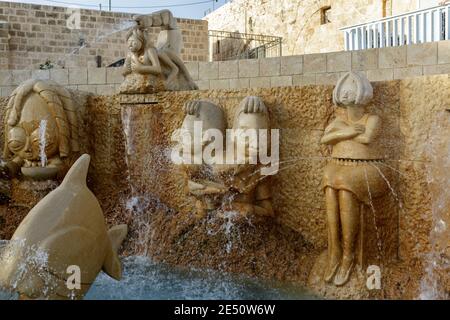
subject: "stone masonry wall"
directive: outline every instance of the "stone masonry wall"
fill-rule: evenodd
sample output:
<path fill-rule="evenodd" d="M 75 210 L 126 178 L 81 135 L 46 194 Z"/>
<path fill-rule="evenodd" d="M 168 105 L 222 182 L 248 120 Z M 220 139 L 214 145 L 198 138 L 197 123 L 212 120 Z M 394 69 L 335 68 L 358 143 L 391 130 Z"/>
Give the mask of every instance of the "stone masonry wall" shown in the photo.
<path fill-rule="evenodd" d="M 188 62 L 187 66 L 193 78 L 201 90 L 218 89 L 268 88 L 284 86 L 299 86 L 315 84 L 335 84 L 342 72 L 356 70 L 364 72 L 370 81 L 386 81 L 424 75 L 441 74 L 450 74 L 450 40 L 431 43 L 406 46 L 348 52 L 337 52 L 273 58 L 254 60 L 243 60 L 216 62 Z M 69 69 L 35 70 L 12 70 L 0 71 L 0 96 L 8 96 L 16 86 L 26 79 L 33 78 L 52 79 L 71 88 L 103 95 L 114 94 L 123 80 L 120 68 L 71 68 Z"/>
<path fill-rule="evenodd" d="M 6 2 L 0 1 L 0 69 L 36 69 L 48 59 L 57 68 L 83 67 L 96 66 L 96 55 L 102 56 L 102 65 L 106 66 L 124 57 L 126 52 L 126 44 L 125 37 L 127 28 L 133 25 L 131 21 L 133 14 L 80 9 L 80 29 L 69 29 L 66 24 L 74 9 L 61 7 Z M 206 61 L 208 54 L 208 21 L 185 19 L 178 19 L 178 24 L 182 31 L 184 43 L 182 58 L 186 61 Z M 159 30 L 154 28 L 151 39 L 155 40 Z"/>
<path fill-rule="evenodd" d="M 209 23 L 209 30 L 218 30 L 275 36 L 283 37 L 283 55 L 290 55 L 339 51 L 344 49 L 344 38 L 340 28 L 379 19 L 386 15 L 395 15 L 437 5 L 440 0 L 417 1 L 419 0 L 387 1 L 383 10 L 383 0 L 304 0 L 300 1 L 284 0 L 233 0 L 205 17 Z M 331 6 L 329 13 L 329 23 L 321 24 L 321 8 Z"/>

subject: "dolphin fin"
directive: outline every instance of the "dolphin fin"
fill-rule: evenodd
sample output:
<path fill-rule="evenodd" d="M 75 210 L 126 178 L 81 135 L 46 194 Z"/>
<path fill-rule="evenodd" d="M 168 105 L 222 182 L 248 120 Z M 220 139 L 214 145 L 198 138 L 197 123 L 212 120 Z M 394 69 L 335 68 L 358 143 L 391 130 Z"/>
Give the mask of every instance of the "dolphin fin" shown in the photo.
<path fill-rule="evenodd" d="M 122 272 L 121 265 L 117 252 L 125 238 L 128 232 L 128 228 L 126 224 L 122 224 L 112 227 L 108 232 L 108 236 L 111 242 L 111 250 L 107 255 L 105 261 L 103 265 L 103 271 L 113 278 L 117 280 L 121 279 Z"/>
<path fill-rule="evenodd" d="M 86 180 L 90 162 L 90 156 L 87 154 L 82 154 L 70 168 L 60 186 L 67 186 L 86 187 Z"/>

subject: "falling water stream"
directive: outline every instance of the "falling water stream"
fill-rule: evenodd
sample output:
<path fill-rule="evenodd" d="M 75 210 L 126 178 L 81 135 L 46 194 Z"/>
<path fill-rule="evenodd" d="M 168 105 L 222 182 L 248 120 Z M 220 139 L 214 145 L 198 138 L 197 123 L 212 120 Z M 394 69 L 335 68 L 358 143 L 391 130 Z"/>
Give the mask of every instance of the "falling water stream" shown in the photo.
<path fill-rule="evenodd" d="M 112 30 L 102 31 L 97 30 L 97 34 L 99 34 L 90 42 L 93 44 L 97 44 L 104 40 L 105 39 L 115 34 L 126 30 L 134 26 L 136 22 L 132 21 L 124 21 L 119 24 L 115 25 L 114 25 Z M 75 48 L 64 57 L 64 60 L 70 60 L 72 56 L 79 54 L 81 49 L 88 48 L 89 44 L 85 41 L 79 45 L 79 46 Z"/>
<path fill-rule="evenodd" d="M 450 138 L 447 133 L 450 128 L 450 114 L 447 110 L 438 114 L 432 129 L 428 142 L 427 152 L 431 161 L 428 168 L 428 182 L 431 186 L 432 190 L 432 226 L 429 237 L 430 249 L 425 258 L 426 263 L 424 276 L 421 281 L 419 299 L 446 299 L 450 298 L 445 291 L 445 286 L 441 277 L 449 277 L 450 269 L 450 239 L 448 228 L 450 221 L 450 215 L 449 211 L 450 205 L 450 195 L 448 191 L 450 184 Z"/>
<path fill-rule="evenodd" d="M 47 120 L 43 119 L 40 121 L 39 132 L 39 141 L 40 155 L 40 159 L 41 167 L 45 167 L 47 164 L 47 158 L 45 148 L 46 150 L 46 136 Z"/>
<path fill-rule="evenodd" d="M 134 138 L 133 113 L 133 107 L 125 107 L 121 109 L 121 114 L 125 139 L 125 160 L 127 168 L 127 177 L 130 193 L 125 206 L 127 210 L 133 214 L 133 223 L 136 224 L 135 229 L 139 230 L 138 235 L 137 244 L 139 247 L 145 249 L 140 249 L 142 254 L 147 255 L 148 253 L 148 235 L 151 234 L 150 226 L 150 222 L 144 211 L 148 206 L 148 201 L 144 196 L 139 194 L 131 171 L 131 157 L 136 154 Z M 141 161 L 145 161 L 143 158 Z"/>

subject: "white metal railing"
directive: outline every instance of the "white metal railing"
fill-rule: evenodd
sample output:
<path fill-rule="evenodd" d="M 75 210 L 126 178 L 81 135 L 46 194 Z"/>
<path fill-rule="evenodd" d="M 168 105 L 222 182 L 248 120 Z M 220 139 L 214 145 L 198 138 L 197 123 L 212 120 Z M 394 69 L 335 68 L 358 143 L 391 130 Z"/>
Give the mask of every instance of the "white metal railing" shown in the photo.
<path fill-rule="evenodd" d="M 405 45 L 410 44 L 430 42 L 444 40 L 450 40 L 450 4 L 439 6 L 407 13 L 395 16 L 388 17 L 378 20 L 362 24 L 347 27 L 340 29 L 344 32 L 345 46 L 345 50 L 357 50 Z"/>

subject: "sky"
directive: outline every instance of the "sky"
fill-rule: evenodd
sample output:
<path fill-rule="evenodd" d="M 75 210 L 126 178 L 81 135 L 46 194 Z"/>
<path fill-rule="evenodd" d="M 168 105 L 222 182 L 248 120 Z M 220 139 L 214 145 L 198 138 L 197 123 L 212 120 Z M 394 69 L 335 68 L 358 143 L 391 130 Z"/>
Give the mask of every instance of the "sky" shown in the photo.
<path fill-rule="evenodd" d="M 214 8 L 218 8 L 231 0 L 125 0 L 111 0 L 112 11 L 139 13 L 149 13 L 163 9 L 170 9 L 176 17 L 185 18 L 200 19 L 204 17 L 206 13 Z M 76 7 L 88 9 L 99 9 L 99 4 L 101 4 L 103 10 L 108 10 L 108 6 L 109 0 L 11 0 L 7 2 L 17 2 L 66 7 Z M 132 7 L 154 7 L 159 5 L 159 8 L 129 8 Z M 129 7 L 127 8 L 117 8 L 119 7 Z"/>

